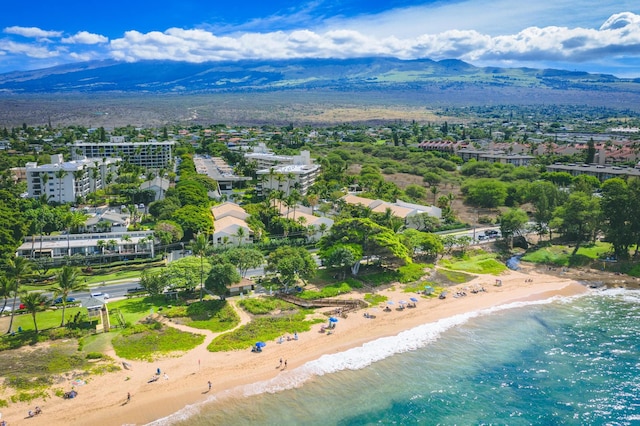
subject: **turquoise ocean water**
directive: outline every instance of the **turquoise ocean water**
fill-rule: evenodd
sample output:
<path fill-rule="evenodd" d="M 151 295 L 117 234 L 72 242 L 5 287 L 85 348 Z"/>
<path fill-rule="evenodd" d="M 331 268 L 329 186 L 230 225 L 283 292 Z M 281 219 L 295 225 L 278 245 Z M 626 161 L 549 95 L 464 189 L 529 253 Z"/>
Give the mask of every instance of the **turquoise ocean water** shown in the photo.
<path fill-rule="evenodd" d="M 206 425 L 368 425 L 377 424 L 482 425 L 640 425 L 640 291 L 624 290 L 608 290 L 585 296 L 509 305 L 424 325 L 390 338 L 380 339 L 347 352 L 325 356 L 300 368 L 284 372 L 274 380 L 245 387 L 225 396 L 212 397 L 208 402 L 187 408 L 153 424 Z"/>

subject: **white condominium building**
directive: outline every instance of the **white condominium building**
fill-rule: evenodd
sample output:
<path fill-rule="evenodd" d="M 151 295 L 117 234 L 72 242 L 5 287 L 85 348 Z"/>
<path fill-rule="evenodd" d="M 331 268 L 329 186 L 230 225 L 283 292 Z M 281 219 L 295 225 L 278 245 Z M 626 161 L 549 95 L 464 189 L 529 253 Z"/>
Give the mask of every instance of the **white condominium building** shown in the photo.
<path fill-rule="evenodd" d="M 153 140 L 146 142 L 126 142 L 123 136 L 118 137 L 114 136 L 107 142 L 96 143 L 92 142 L 77 141 L 71 148 L 72 159 L 85 157 L 90 158 L 113 158 L 118 157 L 130 163 L 149 169 L 153 169 L 168 168 L 173 158 L 173 148 L 177 142 L 173 141 L 165 141 L 161 142 Z"/>
<path fill-rule="evenodd" d="M 79 197 L 83 197 L 99 189 L 104 189 L 111 179 L 116 179 L 118 163 L 121 159 L 113 158 L 85 158 L 64 163 L 62 154 L 51 155 L 51 164 L 39 165 L 35 162 L 30 162 L 25 165 L 27 184 L 27 193 L 29 198 L 36 198 L 46 194 L 49 201 L 54 201 L 60 203 L 75 202 Z"/>

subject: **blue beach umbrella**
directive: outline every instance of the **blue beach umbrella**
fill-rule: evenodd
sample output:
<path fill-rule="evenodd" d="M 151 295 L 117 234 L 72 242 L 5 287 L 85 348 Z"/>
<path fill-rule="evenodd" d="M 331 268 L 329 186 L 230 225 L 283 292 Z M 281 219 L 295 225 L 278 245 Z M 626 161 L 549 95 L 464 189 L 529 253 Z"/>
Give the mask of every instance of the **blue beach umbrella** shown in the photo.
<path fill-rule="evenodd" d="M 334 323 L 338 322 L 338 319 L 334 317 L 330 317 L 329 320 L 329 322 Z"/>
<path fill-rule="evenodd" d="M 256 343 L 255 346 L 259 348 L 262 348 L 266 346 L 266 343 L 262 341 L 260 341 Z"/>
<path fill-rule="evenodd" d="M 418 299 L 414 297 L 411 297 L 410 300 L 411 301 L 415 303 L 418 302 Z"/>
<path fill-rule="evenodd" d="M 391 300 L 390 300 L 388 301 L 387 302 L 388 305 L 392 305 L 395 303 Z"/>

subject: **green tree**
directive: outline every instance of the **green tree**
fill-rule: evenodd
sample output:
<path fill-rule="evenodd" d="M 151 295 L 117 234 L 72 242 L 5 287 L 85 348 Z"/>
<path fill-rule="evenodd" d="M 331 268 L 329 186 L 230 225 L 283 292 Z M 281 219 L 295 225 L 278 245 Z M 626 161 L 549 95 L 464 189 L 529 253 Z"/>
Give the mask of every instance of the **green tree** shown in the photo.
<path fill-rule="evenodd" d="M 573 177 L 571 187 L 573 192 L 583 192 L 589 194 L 593 193 L 596 189 L 600 188 L 600 183 L 599 179 L 594 176 L 584 174 Z"/>
<path fill-rule="evenodd" d="M 466 196 L 466 201 L 470 204 L 485 208 L 492 208 L 504 205 L 507 195 L 507 187 L 505 183 L 494 179 L 478 179 L 465 183 L 461 189 Z"/>
<path fill-rule="evenodd" d="M 13 324 L 16 303 L 21 284 L 24 278 L 31 270 L 31 265 L 25 258 L 19 257 L 11 258 L 7 263 L 7 276 L 13 283 L 13 293 L 14 297 L 12 307 L 14 308 L 11 313 L 10 321 L 7 333 L 11 333 Z"/>
<path fill-rule="evenodd" d="M 30 292 L 28 293 L 23 293 L 21 297 L 22 304 L 27 312 L 31 313 L 33 319 L 35 331 L 37 333 L 39 332 L 37 324 L 36 317 L 37 312 L 44 310 L 49 301 L 49 299 L 41 292 Z"/>
<path fill-rule="evenodd" d="M 408 249 L 400 240 L 400 236 L 392 230 L 382 226 L 366 218 L 355 218 L 353 219 L 345 219 L 335 223 L 327 235 L 321 238 L 318 245 L 322 249 L 327 249 L 336 244 L 344 243 L 359 244 L 362 248 L 363 257 L 375 256 L 379 259 L 391 262 L 407 263 L 411 262 Z"/>
<path fill-rule="evenodd" d="M 600 204 L 602 211 L 604 223 L 604 228 L 607 240 L 612 244 L 616 256 L 621 259 L 625 259 L 629 257 L 629 247 L 637 241 L 634 229 L 634 222 L 637 222 L 638 213 L 637 206 L 634 199 L 635 198 L 626 181 L 619 178 L 613 178 L 606 180 L 602 186 L 602 196 Z"/>
<path fill-rule="evenodd" d="M 342 279 L 345 279 L 347 271 L 357 262 L 362 258 L 362 247 L 355 244 L 338 244 L 321 251 L 318 253 L 323 262 L 324 265 L 330 268 L 339 269 L 342 274 Z"/>
<path fill-rule="evenodd" d="M 240 282 L 242 278 L 233 264 L 229 263 L 217 263 L 213 265 L 205 282 L 206 289 L 217 295 L 223 300 L 225 299 L 229 286 Z"/>
<path fill-rule="evenodd" d="M 200 281 L 200 273 L 201 261 L 196 257 L 192 256 L 188 256 L 172 262 L 167 266 L 167 277 L 168 281 L 173 288 L 185 288 L 191 291 L 193 291 Z M 202 265 L 203 266 L 204 274 L 208 274 L 211 267 L 211 263 L 208 259 L 204 258 Z"/>
<path fill-rule="evenodd" d="M 173 213 L 172 219 L 182 227 L 184 234 L 184 238 L 188 240 L 194 239 L 196 234 L 200 233 L 210 235 L 213 229 L 213 217 L 209 208 L 189 205 L 179 209 Z"/>
<path fill-rule="evenodd" d="M 142 272 L 139 283 L 142 288 L 151 296 L 156 296 L 162 293 L 167 284 L 167 280 L 165 274 L 161 273 L 156 273 L 146 270 Z"/>
<path fill-rule="evenodd" d="M 65 323 L 65 314 L 67 299 L 71 292 L 88 290 L 88 285 L 79 279 L 77 268 L 66 265 L 61 270 L 57 278 L 57 284 L 52 289 L 54 297 L 62 297 L 62 314 L 61 327 L 63 327 Z"/>
<path fill-rule="evenodd" d="M 9 279 L 4 274 L 0 274 L 0 296 L 3 300 L 3 305 L 0 313 L 4 312 L 4 310 L 8 304 L 8 300 L 13 294 L 14 284 L 13 280 Z"/>
<path fill-rule="evenodd" d="M 298 279 L 307 280 L 311 278 L 316 274 L 317 266 L 310 253 L 306 249 L 299 247 L 293 247 L 285 246 L 278 248 L 267 256 L 267 262 L 266 271 L 273 272 L 279 275 L 280 281 L 288 290 L 288 286 L 296 283 Z"/>
<path fill-rule="evenodd" d="M 522 235 L 528 220 L 526 212 L 518 208 L 511 208 L 511 209 L 501 214 L 499 218 L 500 227 L 501 233 L 504 239 L 511 242 L 513 241 L 513 237 Z"/>
<path fill-rule="evenodd" d="M 423 187 L 418 185 L 412 184 L 408 185 L 405 189 L 405 194 L 409 197 L 414 200 L 421 200 L 426 198 L 427 194 L 427 190 Z"/>
<path fill-rule="evenodd" d="M 181 226 L 177 223 L 172 221 L 166 220 L 157 222 L 154 228 L 155 234 L 160 240 L 161 244 L 166 245 L 173 243 L 179 242 L 184 237 L 184 233 Z"/>
<path fill-rule="evenodd" d="M 444 248 L 441 238 L 435 234 L 420 231 L 410 228 L 402 232 L 402 241 L 415 256 L 420 250 L 428 256 L 437 257 L 444 249 Z"/>
<path fill-rule="evenodd" d="M 248 269 L 257 268 L 265 263 L 265 258 L 261 251 L 253 248 L 233 248 L 225 252 L 223 256 L 239 270 L 242 277 L 245 277 Z"/>
<path fill-rule="evenodd" d="M 552 228 L 550 224 L 552 220 L 555 209 L 559 206 L 566 200 L 567 196 L 565 192 L 559 190 L 557 186 L 548 181 L 539 181 L 529 186 L 529 193 L 527 198 L 533 205 L 533 218 L 537 232 L 541 236 L 548 232 L 550 241 L 552 238 Z"/>
<path fill-rule="evenodd" d="M 581 192 L 571 193 L 568 200 L 564 205 L 557 208 L 554 213 L 554 217 L 557 221 L 561 232 L 567 238 L 574 240 L 576 244 L 572 254 L 575 255 L 579 249 L 581 244 L 594 238 L 600 226 L 600 213 L 599 200 L 589 194 Z"/>
<path fill-rule="evenodd" d="M 204 258 L 210 246 L 208 236 L 199 233 L 196 238 L 191 244 L 191 249 L 200 259 L 200 303 L 203 299 L 204 283 Z"/>

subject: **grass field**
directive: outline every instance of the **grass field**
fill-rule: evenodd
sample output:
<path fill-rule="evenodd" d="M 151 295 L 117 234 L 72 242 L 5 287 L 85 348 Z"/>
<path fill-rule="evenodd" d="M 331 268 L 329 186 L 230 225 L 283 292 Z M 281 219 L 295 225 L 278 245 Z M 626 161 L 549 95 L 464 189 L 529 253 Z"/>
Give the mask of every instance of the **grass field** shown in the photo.
<path fill-rule="evenodd" d="M 507 269 L 505 265 L 496 259 L 497 255 L 489 253 L 481 253 L 479 254 L 466 256 L 462 258 L 443 259 L 439 264 L 444 267 L 451 270 L 479 274 L 490 274 L 497 275 L 503 272 Z M 444 272 L 441 268 L 440 273 Z"/>
<path fill-rule="evenodd" d="M 205 336 L 198 334 L 185 332 L 169 327 L 165 327 L 158 323 L 152 323 L 148 325 L 140 324 L 123 330 L 121 334 L 113 338 L 112 344 L 118 356 L 126 359 L 151 361 L 160 357 L 170 355 L 177 352 L 184 352 L 194 348 L 204 341 Z"/>
<path fill-rule="evenodd" d="M 595 242 L 597 243 L 580 247 L 575 256 L 571 255 L 573 248 L 563 245 L 555 245 L 544 247 L 529 253 L 523 256 L 522 260 L 528 262 L 546 264 L 551 264 L 559 266 L 583 266 L 588 264 L 594 260 L 601 258 L 612 252 L 612 248 L 611 244 L 602 242 Z"/>

